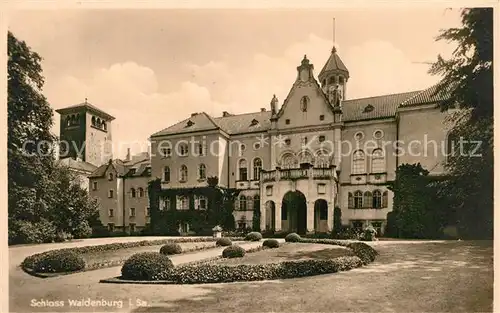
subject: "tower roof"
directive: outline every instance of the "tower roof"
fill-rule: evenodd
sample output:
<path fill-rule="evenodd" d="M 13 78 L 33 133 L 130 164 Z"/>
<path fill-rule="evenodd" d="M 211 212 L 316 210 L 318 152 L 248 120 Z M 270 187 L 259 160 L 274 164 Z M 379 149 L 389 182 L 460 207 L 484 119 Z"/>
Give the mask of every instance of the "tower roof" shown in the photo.
<path fill-rule="evenodd" d="M 321 80 L 323 76 L 325 76 L 327 72 L 333 71 L 340 72 L 338 71 L 345 73 L 349 78 L 349 73 L 347 68 L 338 55 L 335 47 L 333 47 L 331 54 L 329 58 L 318 76 Z"/>
<path fill-rule="evenodd" d="M 77 104 L 55 110 L 57 113 L 61 114 L 72 113 L 76 111 L 84 109 L 107 119 L 111 121 L 115 119 L 115 117 L 114 117 L 91 104 L 86 101 L 83 103 Z"/>

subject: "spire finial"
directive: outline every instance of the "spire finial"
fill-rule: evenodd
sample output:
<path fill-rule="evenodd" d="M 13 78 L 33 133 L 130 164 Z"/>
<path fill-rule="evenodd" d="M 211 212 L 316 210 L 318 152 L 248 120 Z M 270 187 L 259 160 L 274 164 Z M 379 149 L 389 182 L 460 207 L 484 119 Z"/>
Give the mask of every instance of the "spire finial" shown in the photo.
<path fill-rule="evenodd" d="M 335 18 L 333 18 L 333 31 L 332 35 L 333 43 L 332 53 L 336 53 L 337 52 L 335 38 L 336 33 L 335 24 Z"/>
<path fill-rule="evenodd" d="M 87 104 L 87 100 L 88 100 L 86 96 L 85 98 L 85 104 Z"/>

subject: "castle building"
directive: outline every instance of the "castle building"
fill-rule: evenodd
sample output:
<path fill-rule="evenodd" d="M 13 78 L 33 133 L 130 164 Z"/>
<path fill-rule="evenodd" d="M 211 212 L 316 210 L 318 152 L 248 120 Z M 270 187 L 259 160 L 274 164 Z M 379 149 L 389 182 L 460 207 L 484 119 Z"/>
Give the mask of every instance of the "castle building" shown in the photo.
<path fill-rule="evenodd" d="M 234 115 L 224 111 L 221 117 L 213 117 L 204 112 L 192 114 L 186 119 L 151 135 L 151 176 L 162 178 L 162 188 L 170 195 L 162 200 L 159 210 L 188 210 L 192 206 L 196 210 L 206 210 L 206 199 L 196 193 L 186 194 L 185 190 L 207 187 L 207 178 L 217 176 L 220 186 L 239 189 L 240 193 L 236 201 L 234 214 L 237 228 L 252 227 L 253 214 L 260 213 L 260 230 L 294 231 L 300 234 L 331 231 L 334 223 L 334 207 L 340 208 L 342 225 L 361 228 L 371 225 L 383 233 L 388 213 L 392 210 L 393 195 L 387 185 L 395 179 L 396 168 L 401 164 L 419 162 L 433 175 L 442 175 L 444 170 L 447 129 L 445 119 L 448 112 L 440 112 L 436 105 L 445 95 L 435 93 L 435 88 L 359 99 L 348 99 L 347 86 L 350 79 L 349 71 L 334 48 L 316 80 L 313 67 L 306 55 L 297 68 L 297 75 L 286 98 L 280 103 L 276 96 L 272 97 L 269 109 L 262 108 L 259 112 Z M 186 232 L 190 225 L 180 225 Z"/>

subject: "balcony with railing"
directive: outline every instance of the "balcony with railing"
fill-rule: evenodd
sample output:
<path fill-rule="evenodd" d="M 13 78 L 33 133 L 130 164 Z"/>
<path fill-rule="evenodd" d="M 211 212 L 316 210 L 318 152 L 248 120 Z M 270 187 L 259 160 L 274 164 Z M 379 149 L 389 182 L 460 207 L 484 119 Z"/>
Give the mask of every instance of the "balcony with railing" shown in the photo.
<path fill-rule="evenodd" d="M 283 180 L 292 180 L 307 179 L 311 178 L 320 180 L 321 179 L 333 179 L 337 178 L 336 171 L 334 167 L 328 168 L 314 168 L 301 168 L 283 169 L 279 169 L 267 171 L 263 170 L 261 173 L 261 178 L 262 182 L 274 181 Z"/>

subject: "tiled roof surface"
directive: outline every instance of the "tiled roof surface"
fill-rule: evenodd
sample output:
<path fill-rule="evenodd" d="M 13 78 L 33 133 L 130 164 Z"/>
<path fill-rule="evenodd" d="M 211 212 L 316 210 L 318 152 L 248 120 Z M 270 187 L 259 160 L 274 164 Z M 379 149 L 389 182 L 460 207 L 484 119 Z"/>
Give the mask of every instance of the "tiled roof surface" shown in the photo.
<path fill-rule="evenodd" d="M 170 134 L 174 134 L 187 133 L 197 131 L 209 130 L 216 129 L 219 127 L 209 115 L 203 112 L 202 112 L 188 118 L 182 121 L 162 130 L 158 132 L 153 134 L 152 137 Z M 187 126 L 189 121 L 193 123 L 191 126 Z"/>
<path fill-rule="evenodd" d="M 84 161 L 78 160 L 76 160 L 70 157 L 62 159 L 61 159 L 56 162 L 60 165 L 68 167 L 68 168 L 80 171 L 91 173 L 95 171 L 97 167 L 90 163 Z"/>
<path fill-rule="evenodd" d="M 322 69 L 319 75 L 320 76 L 322 76 L 325 72 L 330 71 L 341 71 L 348 72 L 347 68 L 340 58 L 336 52 L 336 50 L 333 50 L 332 53 Z"/>
<path fill-rule="evenodd" d="M 366 98 L 348 100 L 342 101 L 343 121 L 353 121 L 382 118 L 394 116 L 399 105 L 405 101 L 421 92 L 422 91 L 412 91 L 403 93 L 386 95 Z M 366 109 L 370 104 L 373 108 L 372 110 Z"/>
<path fill-rule="evenodd" d="M 105 112 L 93 105 L 87 102 L 77 104 L 55 110 L 58 113 L 63 114 L 69 111 L 80 108 L 85 108 L 91 111 L 92 111 L 96 112 L 105 117 L 106 117 L 111 120 L 113 120 L 116 118 Z"/>
<path fill-rule="evenodd" d="M 146 169 L 151 166 L 149 152 L 143 152 L 138 154 L 131 157 L 131 161 L 125 161 L 118 159 L 112 160 L 112 165 L 115 169 L 118 176 L 142 176 L 147 175 Z M 103 177 L 110 163 L 106 163 L 95 169 L 93 173 L 89 176 L 94 178 Z M 135 169 L 135 173 L 131 173 L 131 169 Z"/>
<path fill-rule="evenodd" d="M 423 91 L 401 103 L 400 107 L 408 107 L 423 104 L 427 104 L 436 103 L 440 101 L 444 100 L 450 97 L 449 90 L 437 92 L 437 84 Z"/>
<path fill-rule="evenodd" d="M 219 117 L 214 119 L 221 129 L 230 134 L 234 134 L 252 132 L 263 131 L 269 129 L 271 125 L 270 119 L 271 117 L 271 111 L 266 111 L 264 112 L 258 112 L 235 115 L 224 117 Z M 254 119 L 258 122 L 254 125 L 251 124 Z"/>

